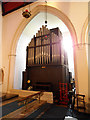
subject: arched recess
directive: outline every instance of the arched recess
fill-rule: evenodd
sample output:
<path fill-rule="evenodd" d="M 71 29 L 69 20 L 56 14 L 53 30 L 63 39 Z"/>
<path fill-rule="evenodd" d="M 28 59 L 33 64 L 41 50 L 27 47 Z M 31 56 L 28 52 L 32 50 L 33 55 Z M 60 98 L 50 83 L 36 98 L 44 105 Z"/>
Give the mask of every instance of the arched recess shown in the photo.
<path fill-rule="evenodd" d="M 32 16 L 28 19 L 23 19 L 15 33 L 12 41 L 10 52 L 9 66 L 9 70 L 8 83 L 8 90 L 14 89 L 13 88 L 14 76 L 15 62 L 16 50 L 18 41 L 21 34 L 25 27 L 34 17 L 35 16 L 39 13 L 41 12 L 45 12 L 45 8 L 44 5 L 39 5 L 35 7 L 32 11 Z M 73 45 L 76 44 L 77 44 L 77 38 L 75 30 L 73 25 L 67 16 L 59 10 L 53 7 L 49 6 L 47 6 L 47 12 L 56 16 L 61 20 L 62 20 L 69 30 L 73 41 Z M 75 60 L 75 49 L 74 52 L 74 62 L 75 74 L 77 74 L 77 72 Z M 76 79 L 77 81 L 77 78 Z M 76 83 L 77 85 L 77 82 Z"/>

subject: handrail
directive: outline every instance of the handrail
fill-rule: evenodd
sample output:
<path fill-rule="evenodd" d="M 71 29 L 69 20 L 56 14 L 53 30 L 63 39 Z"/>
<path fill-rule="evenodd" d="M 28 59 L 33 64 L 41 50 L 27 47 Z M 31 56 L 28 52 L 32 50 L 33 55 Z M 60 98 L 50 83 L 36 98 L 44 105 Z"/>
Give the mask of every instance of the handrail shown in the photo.
<path fill-rule="evenodd" d="M 18 103 L 23 101 L 26 100 L 30 99 L 31 98 L 36 97 L 37 98 L 38 96 L 40 102 L 40 96 L 44 95 L 43 94 L 43 91 L 40 91 L 40 92 L 30 95 L 26 97 L 16 101 L 18 102 Z"/>
<path fill-rule="evenodd" d="M 43 91 L 40 91 L 40 92 L 33 94 L 19 100 L 17 100 L 19 106 L 23 104 L 25 105 L 25 113 L 27 111 L 28 107 L 28 105 L 26 104 L 31 103 L 29 102 L 37 98 L 39 99 L 39 104 L 40 102 L 40 98 L 43 94 Z M 33 98 L 34 97 L 36 98 Z"/>

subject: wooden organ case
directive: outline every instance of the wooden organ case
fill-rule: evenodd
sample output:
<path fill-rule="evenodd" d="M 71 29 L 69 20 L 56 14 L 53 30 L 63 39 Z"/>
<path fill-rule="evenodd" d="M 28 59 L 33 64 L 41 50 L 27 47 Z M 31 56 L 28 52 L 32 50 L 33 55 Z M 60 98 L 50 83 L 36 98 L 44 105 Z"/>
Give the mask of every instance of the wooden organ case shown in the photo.
<path fill-rule="evenodd" d="M 59 83 L 68 83 L 69 81 L 69 77 L 68 60 L 67 55 L 62 46 L 62 34 L 59 28 L 50 29 L 50 30 L 44 26 L 42 26 L 36 35 L 31 40 L 31 41 L 27 47 L 27 52 L 26 65 L 26 69 L 23 73 L 23 80 L 22 89 L 26 90 L 29 88 L 32 90 L 39 90 L 52 91 L 54 95 L 54 96 L 59 97 Z"/>

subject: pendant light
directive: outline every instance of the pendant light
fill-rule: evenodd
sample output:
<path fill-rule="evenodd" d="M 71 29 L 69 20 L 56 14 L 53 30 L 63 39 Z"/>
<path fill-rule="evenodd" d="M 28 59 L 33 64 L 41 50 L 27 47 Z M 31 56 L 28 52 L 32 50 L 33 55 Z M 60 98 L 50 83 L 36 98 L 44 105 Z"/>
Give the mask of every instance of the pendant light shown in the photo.
<path fill-rule="evenodd" d="M 23 17 L 28 18 L 31 16 L 30 5 L 29 3 L 29 9 L 22 10 L 24 11 L 22 13 Z M 24 6 L 25 4 L 25 0 L 24 1 Z"/>
<path fill-rule="evenodd" d="M 47 1 L 45 1 L 45 25 L 47 28 Z"/>

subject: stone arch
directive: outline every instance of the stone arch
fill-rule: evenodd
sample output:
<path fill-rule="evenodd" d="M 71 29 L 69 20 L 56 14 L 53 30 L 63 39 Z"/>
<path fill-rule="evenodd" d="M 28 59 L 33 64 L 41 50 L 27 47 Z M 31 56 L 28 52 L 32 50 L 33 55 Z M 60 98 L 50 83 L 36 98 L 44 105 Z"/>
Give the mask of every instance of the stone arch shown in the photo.
<path fill-rule="evenodd" d="M 89 14 L 84 23 L 81 34 L 81 42 L 82 46 L 85 46 L 86 47 L 86 51 L 87 61 L 87 65 L 88 63 L 88 45 L 90 44 L 88 40 L 90 39 L 88 37 L 90 33 L 89 31 L 90 29 L 90 14 Z"/>
<path fill-rule="evenodd" d="M 8 79 L 10 84 L 9 83 L 8 90 L 13 89 L 14 74 L 15 62 L 16 50 L 18 41 L 21 34 L 25 27 L 37 14 L 41 12 L 45 12 L 45 8 L 44 5 L 39 5 L 35 7 L 32 11 L 32 16 L 28 19 L 23 18 L 23 19 L 19 26 L 18 27 L 18 28 L 15 33 L 13 38 L 12 41 L 10 52 L 9 67 L 9 75 Z M 49 6 L 47 6 L 47 12 L 56 16 L 61 20 L 62 20 L 69 30 L 73 41 L 73 45 L 75 44 L 79 44 L 77 42 L 77 40 L 76 32 L 73 25 L 69 19 L 64 13 L 57 9 L 53 7 Z M 77 73 L 76 70 L 75 55 L 75 49 L 74 51 L 74 59 L 75 69 L 75 73 Z"/>
<path fill-rule="evenodd" d="M 88 23 L 88 17 L 87 17 L 84 23 L 81 34 L 81 44 L 88 43 L 88 41 L 85 41 L 85 35 L 87 31 Z"/>

